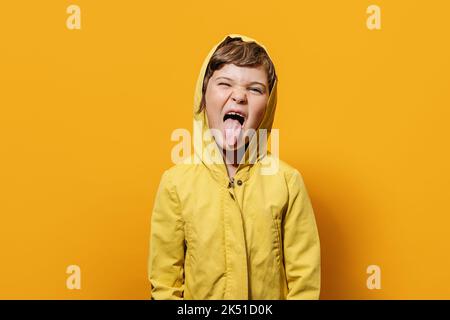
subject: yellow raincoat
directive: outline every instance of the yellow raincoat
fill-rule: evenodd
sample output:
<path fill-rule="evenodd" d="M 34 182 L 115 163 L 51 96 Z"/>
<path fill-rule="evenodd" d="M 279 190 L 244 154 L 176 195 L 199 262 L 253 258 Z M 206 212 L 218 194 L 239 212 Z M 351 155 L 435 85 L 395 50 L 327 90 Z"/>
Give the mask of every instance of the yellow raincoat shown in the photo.
<path fill-rule="evenodd" d="M 318 299 L 320 290 L 320 244 L 313 209 L 301 175 L 298 171 L 269 152 L 263 153 L 248 149 L 235 174 L 234 181 L 230 180 L 222 157 L 209 129 L 205 111 L 196 114 L 202 95 L 202 84 L 208 63 L 218 44 L 216 44 L 205 59 L 197 81 L 194 102 L 194 128 L 201 130 L 200 139 L 194 138 L 194 154 L 163 173 L 156 196 L 151 221 L 150 249 L 148 275 L 151 286 L 151 299 Z M 264 117 L 259 128 L 270 132 L 274 118 L 277 98 L 277 83 L 275 82 L 269 98 Z M 277 170 L 268 174 L 261 169 L 276 163 Z M 245 41 L 256 41 L 243 35 L 231 34 L 231 38 L 238 36 Z"/>

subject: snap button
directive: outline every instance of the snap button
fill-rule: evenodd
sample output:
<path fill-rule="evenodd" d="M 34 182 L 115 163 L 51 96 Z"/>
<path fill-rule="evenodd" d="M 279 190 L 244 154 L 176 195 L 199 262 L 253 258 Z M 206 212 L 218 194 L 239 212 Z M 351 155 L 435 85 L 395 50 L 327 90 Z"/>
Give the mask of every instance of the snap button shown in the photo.
<path fill-rule="evenodd" d="M 240 187 L 242 185 L 242 181 L 240 180 L 238 180 L 237 183 Z"/>

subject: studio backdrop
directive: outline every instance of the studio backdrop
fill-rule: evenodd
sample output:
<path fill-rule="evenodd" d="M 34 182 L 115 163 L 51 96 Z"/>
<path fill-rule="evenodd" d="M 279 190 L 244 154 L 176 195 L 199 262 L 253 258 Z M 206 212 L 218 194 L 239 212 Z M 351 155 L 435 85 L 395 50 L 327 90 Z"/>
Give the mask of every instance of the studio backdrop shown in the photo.
<path fill-rule="evenodd" d="M 321 299 L 450 299 L 450 200 L 450 125 L 450 3 L 444 0 L 420 1 L 226 1 L 55 1 L 3 1 L 0 14 L 0 299 L 149 299 L 150 291 L 147 269 L 151 215 L 156 192 L 162 173 L 173 165 L 172 150 L 179 142 L 171 139 L 174 130 L 182 128 L 191 131 L 195 83 L 202 63 L 209 50 L 227 34 L 238 33 L 257 39 L 268 48 L 278 74 L 278 105 L 273 127 L 279 130 L 279 157 L 301 172 L 311 199 L 321 240 L 322 278 Z"/>

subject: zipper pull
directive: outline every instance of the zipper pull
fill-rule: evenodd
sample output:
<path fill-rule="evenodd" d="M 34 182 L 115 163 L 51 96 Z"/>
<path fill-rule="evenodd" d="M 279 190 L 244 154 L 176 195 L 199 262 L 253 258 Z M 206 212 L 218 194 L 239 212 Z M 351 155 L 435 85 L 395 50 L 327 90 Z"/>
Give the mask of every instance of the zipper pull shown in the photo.
<path fill-rule="evenodd" d="M 231 176 L 230 181 L 228 185 L 228 188 L 234 188 L 234 177 L 232 177 Z"/>

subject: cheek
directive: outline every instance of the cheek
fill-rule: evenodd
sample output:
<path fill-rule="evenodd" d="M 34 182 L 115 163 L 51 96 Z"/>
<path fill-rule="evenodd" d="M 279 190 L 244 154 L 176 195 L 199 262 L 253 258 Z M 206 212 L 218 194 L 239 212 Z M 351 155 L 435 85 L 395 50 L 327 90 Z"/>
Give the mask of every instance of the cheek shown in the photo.
<path fill-rule="evenodd" d="M 224 105 L 225 105 L 226 99 L 224 96 L 223 92 L 216 90 L 208 88 L 205 94 L 206 113 L 207 115 L 209 124 L 211 128 L 218 128 L 222 125 L 221 116 L 221 112 Z"/>
<path fill-rule="evenodd" d="M 257 127 L 262 120 L 264 116 L 265 110 L 267 103 L 267 99 L 260 99 L 262 100 L 255 101 L 253 105 L 249 108 L 252 110 L 252 117 L 251 126 L 255 128 Z"/>
<path fill-rule="evenodd" d="M 211 109 L 221 109 L 225 103 L 226 101 L 227 96 L 224 90 L 219 90 L 213 87 L 212 88 L 208 88 L 205 94 L 205 100 L 206 106 L 210 108 Z"/>

